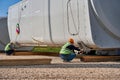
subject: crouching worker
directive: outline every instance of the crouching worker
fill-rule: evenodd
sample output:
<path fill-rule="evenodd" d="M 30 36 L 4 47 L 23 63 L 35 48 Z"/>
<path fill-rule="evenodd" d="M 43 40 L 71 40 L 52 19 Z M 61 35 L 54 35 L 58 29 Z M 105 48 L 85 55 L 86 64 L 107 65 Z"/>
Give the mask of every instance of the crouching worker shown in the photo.
<path fill-rule="evenodd" d="M 75 52 L 73 51 L 75 50 L 79 51 L 81 50 L 73 45 L 74 43 L 74 41 L 71 37 L 66 44 L 62 46 L 61 50 L 60 51 L 60 56 L 62 60 L 63 58 L 63 62 L 69 62 L 75 58 L 76 56 Z"/>
<path fill-rule="evenodd" d="M 5 50 L 6 55 L 12 55 L 13 54 L 15 50 L 14 49 L 14 44 L 15 43 L 12 42 L 8 43 L 5 47 L 4 52 Z"/>

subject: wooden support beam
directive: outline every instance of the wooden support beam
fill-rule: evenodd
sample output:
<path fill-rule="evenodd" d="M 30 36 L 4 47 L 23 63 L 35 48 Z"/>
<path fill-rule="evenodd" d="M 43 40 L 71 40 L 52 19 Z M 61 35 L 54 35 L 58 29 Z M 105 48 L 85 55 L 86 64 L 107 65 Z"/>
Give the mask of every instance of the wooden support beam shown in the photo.
<path fill-rule="evenodd" d="M 82 56 L 80 57 L 81 61 L 88 62 L 99 62 L 112 61 L 120 61 L 120 56 Z"/>
<path fill-rule="evenodd" d="M 46 64 L 50 64 L 52 59 L 44 58 L 33 58 L 35 57 L 27 59 L 20 58 L 14 59 L 16 58 L 11 59 L 13 58 L 9 59 L 0 59 L 0 66 L 12 66 L 25 65 L 37 65 Z"/>
<path fill-rule="evenodd" d="M 27 52 L 15 52 L 14 55 L 16 56 L 18 56 L 25 55 L 23 56 L 28 55 L 38 55 L 39 53 Z"/>
<path fill-rule="evenodd" d="M 23 56 L 28 55 L 40 55 L 53 56 L 59 56 L 59 53 L 47 52 L 15 52 L 14 56 L 15 55 L 16 56 L 25 55 Z"/>

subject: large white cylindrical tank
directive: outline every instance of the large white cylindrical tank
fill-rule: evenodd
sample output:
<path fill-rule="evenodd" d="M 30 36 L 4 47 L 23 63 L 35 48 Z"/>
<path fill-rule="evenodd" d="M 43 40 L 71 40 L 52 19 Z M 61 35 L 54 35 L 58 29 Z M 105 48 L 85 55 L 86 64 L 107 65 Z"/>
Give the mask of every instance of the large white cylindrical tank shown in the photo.
<path fill-rule="evenodd" d="M 118 48 L 120 47 L 120 43 L 119 34 L 120 34 L 119 29 L 120 31 L 119 24 L 119 12 L 120 14 L 119 5 L 120 0 L 22 0 L 22 1 L 10 7 L 8 13 L 8 21 L 10 40 L 16 42 L 18 42 L 22 44 L 28 44 L 32 46 L 33 46 L 34 43 L 43 44 L 64 44 L 70 37 L 74 38 L 76 43 L 81 43 L 81 41 L 87 46 L 91 48 Z M 19 25 L 19 34 L 16 33 L 17 25 L 18 23 Z"/>

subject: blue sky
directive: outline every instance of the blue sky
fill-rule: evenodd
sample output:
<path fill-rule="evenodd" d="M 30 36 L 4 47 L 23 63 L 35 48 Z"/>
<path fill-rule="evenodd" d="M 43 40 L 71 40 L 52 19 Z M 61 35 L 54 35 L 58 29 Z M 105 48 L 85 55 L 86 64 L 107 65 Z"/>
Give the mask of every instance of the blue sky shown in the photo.
<path fill-rule="evenodd" d="M 9 5 L 10 6 L 22 0 L 0 0 L 0 17 L 8 16 L 7 15 Z"/>

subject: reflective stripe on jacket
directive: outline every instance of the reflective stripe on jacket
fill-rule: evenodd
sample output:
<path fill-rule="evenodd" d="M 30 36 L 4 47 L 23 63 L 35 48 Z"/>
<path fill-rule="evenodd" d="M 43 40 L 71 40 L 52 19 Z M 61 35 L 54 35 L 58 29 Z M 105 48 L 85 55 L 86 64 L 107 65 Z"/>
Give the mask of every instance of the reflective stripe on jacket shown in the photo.
<path fill-rule="evenodd" d="M 67 48 L 70 44 L 71 45 L 68 41 L 64 46 L 63 44 L 61 51 L 60 49 L 60 54 L 69 54 L 73 53 L 73 51 Z"/>
<path fill-rule="evenodd" d="M 5 50 L 6 51 L 11 50 L 10 45 L 10 43 L 8 43 L 5 47 L 4 51 Z"/>

